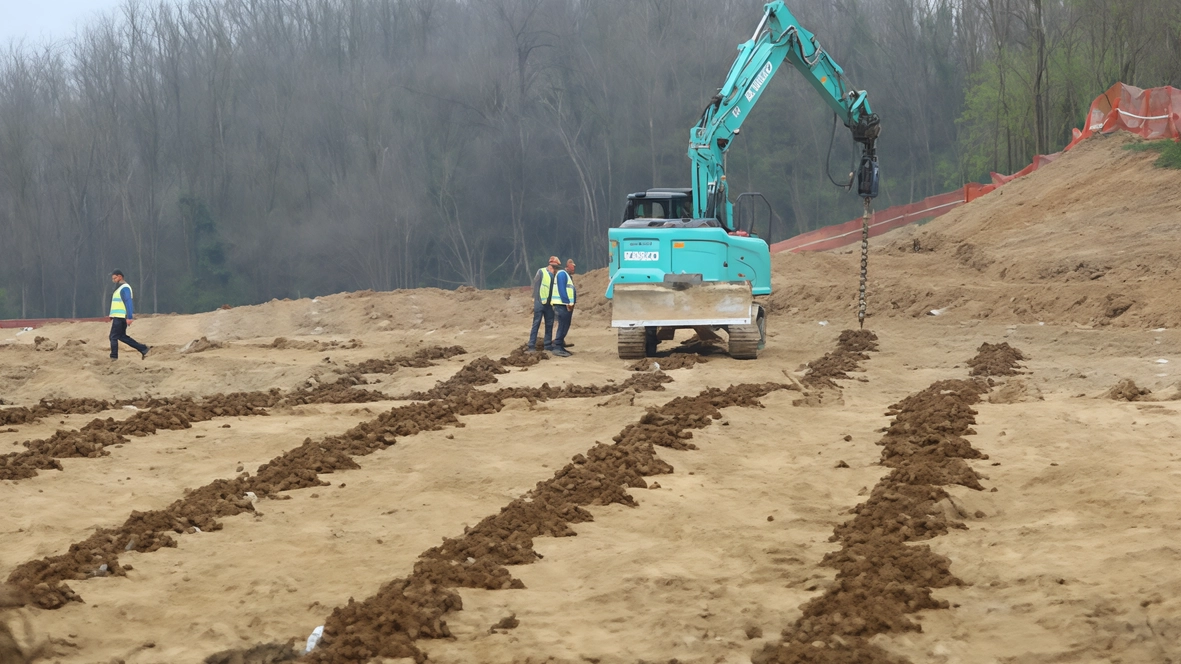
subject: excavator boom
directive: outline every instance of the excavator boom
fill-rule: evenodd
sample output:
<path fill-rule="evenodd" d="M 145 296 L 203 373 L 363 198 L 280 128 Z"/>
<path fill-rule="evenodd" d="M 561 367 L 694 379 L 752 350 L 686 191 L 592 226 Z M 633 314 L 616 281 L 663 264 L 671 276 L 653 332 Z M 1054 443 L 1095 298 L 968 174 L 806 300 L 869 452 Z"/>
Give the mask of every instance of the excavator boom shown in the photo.
<path fill-rule="evenodd" d="M 738 47 L 738 54 L 723 84 L 691 130 L 688 154 L 692 164 L 692 187 L 680 189 L 652 189 L 630 195 L 623 225 L 609 230 L 611 279 L 605 296 L 613 300 L 612 326 L 619 328 L 619 356 L 625 358 L 641 357 L 654 351 L 659 338 L 669 339 L 676 328 L 693 327 L 701 337 L 713 337 L 713 329 L 726 330 L 732 357 L 752 360 L 765 343 L 765 311 L 753 298 L 771 293 L 771 268 L 768 242 L 736 224 L 725 175 L 725 157 L 746 118 L 784 61 L 792 64 L 811 84 L 864 148 L 858 175 L 858 191 L 868 208 L 878 191 L 878 171 L 875 146 L 880 127 L 865 91 L 856 91 L 813 34 L 802 28 L 781 0 L 765 4 L 764 13 L 752 37 Z"/>

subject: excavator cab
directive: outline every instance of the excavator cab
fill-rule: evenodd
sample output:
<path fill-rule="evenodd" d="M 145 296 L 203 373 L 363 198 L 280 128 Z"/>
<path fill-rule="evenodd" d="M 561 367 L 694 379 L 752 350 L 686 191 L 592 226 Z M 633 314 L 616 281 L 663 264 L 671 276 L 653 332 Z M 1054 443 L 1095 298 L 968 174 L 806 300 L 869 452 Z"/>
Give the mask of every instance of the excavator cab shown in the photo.
<path fill-rule="evenodd" d="M 692 204 L 692 190 L 688 188 L 669 188 L 667 189 L 655 189 L 629 194 L 624 213 L 623 227 L 669 227 L 684 226 L 693 221 Z M 713 221 L 713 225 L 718 225 L 715 220 L 697 220 L 701 222 Z M 679 221 L 679 223 L 667 224 Z"/>

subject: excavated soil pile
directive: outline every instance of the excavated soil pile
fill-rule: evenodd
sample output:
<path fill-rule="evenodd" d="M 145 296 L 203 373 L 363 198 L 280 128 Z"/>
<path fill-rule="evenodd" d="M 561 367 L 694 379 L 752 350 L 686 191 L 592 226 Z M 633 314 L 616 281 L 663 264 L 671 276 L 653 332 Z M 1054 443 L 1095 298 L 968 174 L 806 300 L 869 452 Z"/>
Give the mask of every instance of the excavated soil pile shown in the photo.
<path fill-rule="evenodd" d="M 418 351 L 412 355 L 383 359 L 372 359 L 356 364 L 348 365 L 347 369 L 351 373 L 366 374 L 392 374 L 402 367 L 411 368 L 424 368 L 435 366 L 435 361 L 449 359 L 456 356 L 466 354 L 466 350 L 460 346 L 450 346 L 446 347 L 432 346 Z"/>
<path fill-rule="evenodd" d="M 645 358 L 632 364 L 628 368 L 632 371 L 671 370 L 685 368 L 690 368 L 699 363 L 703 363 L 708 360 L 695 353 L 679 352 L 673 352 L 667 356 L 655 358 Z"/>
<path fill-rule="evenodd" d="M 391 374 L 403 367 L 412 368 L 423 368 L 435 366 L 434 360 L 448 359 L 467 352 L 464 348 L 457 346 L 442 347 L 433 346 L 422 349 L 411 355 L 382 359 L 373 359 L 347 366 L 343 375 L 331 383 L 319 383 L 311 380 L 307 381 L 302 389 L 290 394 L 280 402 L 284 405 L 297 405 L 323 403 L 341 404 L 348 403 L 366 403 L 389 400 L 392 398 L 377 391 L 361 389 L 357 386 L 369 384 L 365 374 Z"/>
<path fill-rule="evenodd" d="M 541 361 L 550 358 L 549 354 L 544 352 L 529 352 L 525 346 L 521 346 L 511 352 L 509 356 L 500 358 L 499 362 L 503 366 L 509 366 L 523 368 L 534 366 Z"/>
<path fill-rule="evenodd" d="M 65 582 L 106 575 L 126 576 L 126 568 L 119 563 L 118 556 L 123 551 L 149 552 L 177 545 L 171 534 L 221 530 L 219 519 L 255 510 L 250 493 L 256 498 L 275 497 L 282 491 L 327 485 L 318 475 L 360 467 L 353 459 L 393 445 L 398 438 L 450 426 L 463 427 L 457 416 L 495 413 L 503 408 L 503 398 L 494 393 L 472 389 L 475 383 L 495 374 L 508 372 L 496 362 L 482 356 L 464 366 L 455 374 L 463 379 L 440 382 L 453 386 L 451 393 L 428 401 L 397 407 L 340 435 L 318 440 L 306 439 L 302 445 L 261 465 L 253 476 L 246 473 L 232 480 L 218 480 L 192 491 L 162 510 L 132 513 L 121 527 L 100 529 L 87 539 L 70 546 L 68 553 L 22 564 L 13 571 L 7 581 L 27 591 L 38 606 L 50 610 L 81 599 Z M 617 386 L 589 387 L 568 385 L 562 388 L 510 388 L 505 394 L 539 400 L 611 394 L 626 390 L 660 390 L 670 377 L 652 374 L 634 377 Z M 128 440 L 114 433 L 97 429 L 70 433 L 90 436 L 86 445 L 75 441 L 74 447 L 63 451 L 81 456 L 104 454 L 104 446 Z M 251 395 L 279 399 L 278 390 Z M 188 419 L 173 415 L 176 426 L 187 425 Z M 125 422 L 107 424 L 123 430 Z"/>
<path fill-rule="evenodd" d="M 508 373 L 508 367 L 527 367 L 532 366 L 549 357 L 547 353 L 541 352 L 529 353 L 523 346 L 512 352 L 509 356 L 496 361 L 484 356 L 468 363 L 449 379 L 438 381 L 432 389 L 425 391 L 419 391 L 398 397 L 399 400 L 427 400 L 445 398 L 468 391 L 480 386 L 497 383 L 497 375 Z"/>
<path fill-rule="evenodd" d="M 51 340 L 45 337 L 37 336 L 34 340 L 34 349 L 37 351 L 50 352 L 56 350 L 58 346 L 57 342 Z"/>
<path fill-rule="evenodd" d="M 496 375 L 505 374 L 510 371 L 485 355 L 465 365 L 449 379 L 437 382 L 436 386 L 426 391 L 413 392 L 399 397 L 400 400 L 414 400 L 421 401 L 447 398 L 454 394 L 470 391 L 479 386 L 491 384 L 497 382 Z"/>
<path fill-rule="evenodd" d="M 391 399 L 382 393 L 355 387 L 365 383 L 362 373 L 381 373 L 380 369 L 396 370 L 400 366 L 414 367 L 431 366 L 430 360 L 448 358 L 466 352 L 460 346 L 425 348 L 412 355 L 383 360 L 373 360 L 349 367 L 349 373 L 329 384 L 309 384 L 286 395 L 276 388 L 266 391 L 211 395 L 200 399 L 186 398 L 152 398 L 135 400 L 125 403 L 141 410 L 130 417 L 117 421 L 111 418 L 93 420 L 80 430 L 58 431 L 49 439 L 24 441 L 25 450 L 0 456 L 0 479 L 17 480 L 35 476 L 39 470 L 62 470 L 59 458 L 93 458 L 110 454 L 105 447 L 130 442 L 126 436 L 146 436 L 161 430 L 191 429 L 192 424 L 220 417 L 267 416 L 266 409 L 279 405 L 366 403 Z M 20 408 L 6 409 L 0 412 L 13 413 L 13 417 L 44 416 L 49 414 L 97 412 L 122 405 L 89 399 L 68 399 L 55 401 L 44 401 L 31 409 Z"/>
<path fill-rule="evenodd" d="M 841 402 L 841 391 L 835 380 L 849 378 L 846 372 L 860 370 L 860 362 L 869 358 L 866 352 L 877 350 L 877 335 L 867 330 L 844 330 L 838 338 L 837 349 L 808 364 L 808 368 L 801 382 L 803 387 L 802 396 L 792 402 L 793 406 L 817 407 L 831 401 Z"/>
<path fill-rule="evenodd" d="M 547 382 L 537 388 L 504 388 L 491 393 L 501 400 L 513 398 L 525 399 L 532 404 L 549 399 L 594 397 L 618 394 L 625 392 L 660 391 L 664 383 L 671 382 L 672 378 L 662 372 L 655 372 L 632 376 L 623 382 L 597 386 L 584 386 L 567 384 L 559 388 L 551 387 Z"/>
<path fill-rule="evenodd" d="M 211 342 L 207 337 L 203 336 L 198 339 L 192 340 L 180 349 L 180 354 L 189 354 L 198 353 L 222 348 L 226 345 L 217 341 Z"/>
<path fill-rule="evenodd" d="M 0 426 L 7 426 L 17 424 L 29 424 L 50 416 L 66 414 L 91 414 L 117 407 L 121 404 L 89 398 L 68 398 L 66 399 L 42 399 L 38 404 L 31 407 L 21 407 L 8 408 L 0 410 Z"/>
<path fill-rule="evenodd" d="M 1129 401 L 1129 402 L 1150 400 L 1147 398 L 1153 392 L 1147 388 L 1140 388 L 1132 379 L 1122 379 L 1118 383 L 1103 394 L 1104 398 L 1120 401 Z"/>
<path fill-rule="evenodd" d="M 648 487 L 644 477 L 672 472 L 673 468 L 655 455 L 656 445 L 692 450 L 692 429 L 702 428 L 721 417 L 720 408 L 733 406 L 762 407 L 758 398 L 788 385 L 770 384 L 742 385 L 723 390 L 711 388 L 694 397 L 681 397 L 648 411 L 638 423 L 630 425 L 614 438 L 613 446 L 599 443 L 526 494 L 466 531 L 464 535 L 422 553 L 410 576 L 386 583 L 375 596 L 335 609 L 325 623 L 323 638 L 307 660 L 318 664 L 367 662 L 376 657 L 425 659 L 425 654 L 413 644 L 419 638 L 444 638 L 451 635 L 443 616 L 462 607 L 460 596 L 451 588 L 464 587 L 490 589 L 523 588 L 521 581 L 512 577 L 505 565 L 528 564 L 537 559 L 532 540 L 538 536 L 566 537 L 575 534 L 569 525 L 594 519 L 584 506 L 613 504 L 636 505 L 626 489 Z"/>
<path fill-rule="evenodd" d="M 357 339 L 351 339 L 347 341 L 332 340 L 328 341 L 307 341 L 293 340 L 282 337 L 277 337 L 269 344 L 262 344 L 257 347 L 286 350 L 304 350 L 319 351 L 337 349 L 354 349 L 363 347 L 363 343 Z"/>
<path fill-rule="evenodd" d="M 837 349 L 810 363 L 802 382 L 805 387 L 817 389 L 824 388 L 838 388 L 834 380 L 850 378 L 846 372 L 859 370 L 861 361 L 868 359 L 866 352 L 877 350 L 877 337 L 873 332 L 866 330 L 844 330 L 838 340 Z"/>
<path fill-rule="evenodd" d="M 991 386 L 983 379 L 940 381 L 892 406 L 887 414 L 894 417 L 880 443 L 883 447 L 882 464 L 894 469 L 872 489 L 869 499 L 851 510 L 855 517 L 836 528 L 830 541 L 840 542 L 841 550 L 826 555 L 822 563 L 838 569 L 834 582 L 823 595 L 802 606 L 802 617 L 784 631 L 780 643 L 768 644 L 751 659 L 756 664 L 786 663 L 895 664 L 903 660 L 868 642 L 871 636 L 889 632 L 921 631 L 921 626 L 906 616 L 924 609 L 948 608 L 947 602 L 933 599 L 931 589 L 963 584 L 950 572 L 950 561 L 924 545 L 909 544 L 947 533 L 950 528 L 967 528 L 955 517 L 966 517 L 941 485 L 957 484 L 981 490 L 980 477 L 964 459 L 987 459 L 964 438 L 972 434 L 976 411 L 971 408 Z M 998 346 L 984 344 L 969 367 L 997 367 Z M 1001 344 L 1009 359 L 1021 358 L 1020 352 Z"/>
<path fill-rule="evenodd" d="M 977 356 L 968 361 L 971 376 L 1008 376 L 1021 374 L 1019 362 L 1026 359 L 1019 350 L 1012 347 L 1006 342 L 991 344 L 985 342 L 979 347 Z"/>

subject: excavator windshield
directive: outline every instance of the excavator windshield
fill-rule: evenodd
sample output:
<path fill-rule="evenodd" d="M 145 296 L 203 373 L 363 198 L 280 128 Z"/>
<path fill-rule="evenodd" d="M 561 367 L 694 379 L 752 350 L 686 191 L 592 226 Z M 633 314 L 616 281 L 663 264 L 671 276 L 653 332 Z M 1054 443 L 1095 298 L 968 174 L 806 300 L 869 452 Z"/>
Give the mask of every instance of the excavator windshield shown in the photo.
<path fill-rule="evenodd" d="M 624 221 L 635 219 L 681 219 L 692 218 L 692 205 L 691 190 L 686 187 L 676 189 L 652 189 L 647 191 L 630 194 L 624 216 Z"/>

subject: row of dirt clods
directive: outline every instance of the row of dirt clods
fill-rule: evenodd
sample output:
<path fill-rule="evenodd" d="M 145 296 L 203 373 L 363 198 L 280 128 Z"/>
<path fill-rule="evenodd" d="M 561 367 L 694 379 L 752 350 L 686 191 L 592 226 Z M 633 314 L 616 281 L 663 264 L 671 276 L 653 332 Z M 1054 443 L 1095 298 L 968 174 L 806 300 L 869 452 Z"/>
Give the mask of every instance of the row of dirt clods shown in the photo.
<path fill-rule="evenodd" d="M 129 551 L 148 552 L 176 545 L 175 534 L 220 530 L 219 519 L 255 510 L 253 502 L 248 496 L 281 498 L 281 491 L 327 485 L 318 475 L 360 467 L 353 459 L 393 445 L 397 438 L 449 426 L 462 427 L 459 416 L 499 412 L 505 398 L 528 396 L 536 400 L 658 389 L 671 379 L 663 374 L 641 374 L 619 384 L 599 387 L 513 388 L 494 392 L 475 389 L 496 381 L 496 375 L 508 372 L 504 367 L 534 364 L 547 356 L 516 353 L 497 362 L 484 357 L 471 361 L 441 385 L 447 385 L 446 395 L 394 408 L 339 435 L 318 440 L 306 439 L 303 444 L 261 465 L 254 474 L 244 473 L 237 478 L 217 480 L 190 492 L 164 509 L 134 513 L 119 527 L 98 529 L 91 537 L 71 545 L 67 553 L 24 563 L 11 572 L 7 582 L 23 590 L 35 605 L 50 610 L 81 599 L 66 582 L 107 575 L 125 576 L 129 567 L 119 563 L 119 554 Z M 264 405 L 248 400 L 245 406 L 255 410 L 231 412 L 218 405 L 226 414 L 265 414 Z M 291 397 L 268 392 L 252 395 L 265 403 Z M 122 432 L 132 418 L 120 422 L 110 421 L 108 425 Z M 176 403 L 169 403 L 150 411 L 158 416 Z M 414 400 L 421 397 L 414 394 L 380 399 Z M 103 430 L 103 435 L 118 436 L 122 434 Z"/>
<path fill-rule="evenodd" d="M 656 455 L 656 446 L 682 450 L 696 449 L 691 431 L 705 427 L 721 417 L 721 407 L 761 407 L 760 398 L 773 391 L 796 388 L 787 384 L 767 383 L 707 389 L 693 397 L 680 397 L 648 411 L 637 423 L 631 424 L 614 437 L 612 445 L 598 443 L 585 454 L 578 454 L 552 477 L 456 538 L 422 553 L 411 575 L 386 583 L 373 597 L 335 609 L 324 625 L 324 635 L 307 660 L 319 664 L 347 664 L 381 658 L 413 658 L 421 663 L 427 657 L 414 643 L 419 638 L 443 638 L 450 635 L 444 614 L 462 608 L 462 600 L 452 588 L 467 587 L 490 589 L 522 588 L 521 581 L 512 577 L 506 566 L 531 563 L 539 557 L 533 550 L 533 538 L 540 536 L 566 537 L 575 534 L 569 525 L 593 520 L 586 506 L 614 504 L 637 505 L 627 489 L 648 487 L 645 477 L 673 472 L 673 468 Z M 835 351 L 812 363 L 803 381 L 804 386 L 837 388 L 834 379 L 849 378 L 845 372 L 857 370 L 867 351 L 876 350 L 876 337 L 871 331 L 843 331 Z M 220 664 L 241 653 L 231 651 L 208 658 L 207 664 Z M 649 363 L 630 366 L 633 371 L 647 371 L 656 367 Z"/>
<path fill-rule="evenodd" d="M 454 589 L 464 587 L 490 589 L 523 588 L 521 581 L 512 577 L 506 566 L 532 563 L 539 557 L 532 548 L 535 536 L 567 537 L 575 534 L 569 525 L 594 520 L 587 506 L 615 504 L 637 506 L 627 489 L 648 487 L 645 477 L 673 472 L 673 468 L 656 455 L 656 447 L 694 449 L 691 430 L 703 428 L 721 417 L 721 408 L 734 406 L 761 407 L 759 398 L 775 390 L 791 388 L 780 383 L 738 385 L 725 389 L 710 388 L 693 397 L 681 397 L 649 410 L 639 421 L 626 427 L 609 444 L 597 443 L 529 492 L 458 536 L 422 553 L 409 576 L 388 582 L 374 596 L 336 608 L 325 622 L 322 640 L 306 660 L 318 664 L 340 664 L 369 661 L 375 658 L 412 658 L 421 663 L 427 656 L 414 644 L 417 639 L 446 637 L 450 634 L 444 619 L 446 613 L 463 608 L 461 599 Z M 670 380 L 662 373 L 645 373 L 628 380 Z M 228 662 L 229 652 L 206 659 L 208 663 Z"/>
<path fill-rule="evenodd" d="M 323 636 L 307 660 L 319 664 L 345 664 L 383 658 L 412 658 L 422 663 L 427 657 L 414 643 L 420 638 L 444 638 L 450 635 L 444 618 L 448 612 L 462 609 L 462 600 L 453 588 L 468 587 L 491 589 L 523 588 L 521 580 L 513 578 L 506 565 L 531 563 L 539 557 L 533 550 L 533 538 L 544 535 L 562 537 L 575 535 L 570 525 L 594 520 L 586 506 L 614 504 L 637 506 L 627 489 L 648 487 L 645 477 L 674 472 L 672 467 L 656 455 L 656 446 L 682 450 L 696 449 L 691 430 L 703 428 L 721 417 L 721 408 L 734 406 L 761 407 L 760 398 L 777 389 L 799 389 L 792 385 L 769 383 L 733 386 L 725 390 L 710 388 L 693 397 L 680 397 L 650 410 L 637 422 L 624 428 L 609 445 L 597 442 L 587 453 L 577 455 L 553 476 L 458 537 L 422 553 L 411 574 L 384 584 L 376 595 L 335 609 L 325 623 Z M 858 369 L 848 358 L 868 358 L 862 352 L 876 348 L 876 337 L 868 331 L 848 331 L 842 335 L 835 353 L 841 360 L 822 362 L 813 385 L 836 386 L 830 379 L 847 377 L 843 372 Z M 284 648 L 279 644 L 259 644 L 247 650 L 228 651 L 209 657 L 205 664 L 223 664 L 272 658 Z M 529 398 L 552 389 L 547 386 L 499 391 L 499 395 Z M 452 378 L 496 369 L 475 361 Z M 629 380 L 650 377 L 667 380 L 662 373 L 642 374 Z M 634 370 L 652 370 L 651 365 L 630 367 Z M 288 645 L 287 656 L 294 658 L 296 651 Z M 424 398 L 438 395 L 434 391 L 418 395 Z"/>
<path fill-rule="evenodd" d="M 118 553 L 129 551 L 148 552 L 177 544 L 169 534 L 220 529 L 219 518 L 254 510 L 245 493 L 267 496 L 286 489 L 320 485 L 315 473 L 356 466 L 345 452 L 356 452 L 357 445 L 326 446 L 322 452 L 309 452 L 310 439 L 300 447 L 263 465 L 253 478 L 246 475 L 233 480 L 219 480 L 193 491 L 163 510 L 133 513 L 120 528 L 100 529 L 88 539 L 71 545 L 68 553 L 22 564 L 10 574 L 8 582 L 22 588 L 34 604 L 49 610 L 80 599 L 63 581 L 110 575 L 124 576 L 127 570 L 118 563 Z M 420 367 L 467 352 L 459 346 L 425 348 L 409 356 L 370 361 L 347 367 L 343 375 L 331 383 L 309 383 L 288 393 L 278 390 L 213 395 L 202 398 L 149 398 L 114 403 L 92 400 L 45 401 L 31 410 L 43 417 L 48 414 L 97 412 L 122 405 L 134 405 L 139 411 L 124 420 L 95 419 L 79 430 L 59 431 L 47 439 L 25 441 L 25 451 L 0 456 L 0 479 L 24 479 L 36 475 L 38 470 L 62 469 L 60 458 L 94 458 L 110 454 L 107 447 L 132 442 L 128 436 L 147 436 L 159 430 L 190 429 L 193 423 L 221 417 L 267 415 L 267 407 L 315 403 L 365 403 L 392 398 L 381 393 L 355 387 L 365 383 L 365 373 L 392 373 L 400 367 Z M 371 441 L 366 433 L 366 448 L 371 450 L 388 443 Z M 404 423 L 395 428 L 400 431 L 412 430 L 413 426 Z"/>
<path fill-rule="evenodd" d="M 93 420 L 79 430 L 58 430 L 49 438 L 24 442 L 22 451 L 0 455 L 0 480 L 19 480 L 36 476 L 40 470 L 62 470 L 60 458 L 92 458 L 108 455 L 107 447 L 130 442 L 129 436 L 146 436 L 161 430 L 189 429 L 193 423 L 224 417 L 267 415 L 267 408 L 284 405 L 364 403 L 392 399 L 382 393 L 357 387 L 366 384 L 365 374 L 392 373 L 403 367 L 429 367 L 434 360 L 447 359 L 467 352 L 459 346 L 425 348 L 409 356 L 370 360 L 348 367 L 333 382 L 323 383 L 309 381 L 298 389 L 285 391 L 278 390 L 216 394 L 204 397 L 146 398 L 112 402 L 90 399 L 43 400 L 34 407 L 18 407 L 0 410 L 0 424 L 29 423 L 48 416 L 64 414 L 89 414 L 122 407 L 134 407 L 138 412 L 125 419 L 103 418 Z"/>
<path fill-rule="evenodd" d="M 837 569 L 835 580 L 822 595 L 804 604 L 801 617 L 782 632 L 780 642 L 768 644 L 751 658 L 755 664 L 788 663 L 897 663 L 903 660 L 868 641 L 873 635 L 921 630 L 921 626 L 907 616 L 923 609 L 948 608 L 948 602 L 934 598 L 931 590 L 964 583 L 950 572 L 950 561 L 924 545 L 914 544 L 965 526 L 962 522 L 948 517 L 943 505 L 953 502 L 942 486 L 956 484 L 982 491 L 981 476 L 964 460 L 989 458 L 968 443 L 977 412 L 972 407 L 994 384 L 989 376 L 1015 374 L 1024 355 L 1007 344 L 984 344 L 969 363 L 974 379 L 939 381 L 891 406 L 887 414 L 893 418 L 878 444 L 882 446 L 881 464 L 892 469 L 871 491 L 868 500 L 852 509 L 853 518 L 836 527 L 830 541 L 839 542 L 842 548 L 825 556 L 823 564 Z"/>

